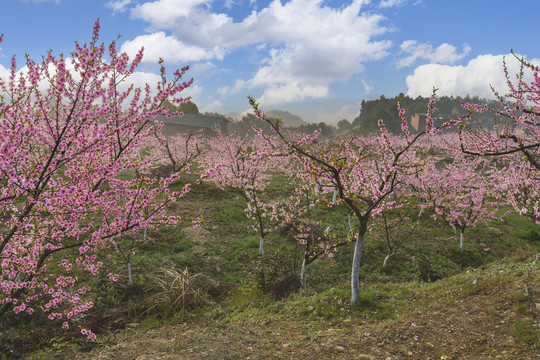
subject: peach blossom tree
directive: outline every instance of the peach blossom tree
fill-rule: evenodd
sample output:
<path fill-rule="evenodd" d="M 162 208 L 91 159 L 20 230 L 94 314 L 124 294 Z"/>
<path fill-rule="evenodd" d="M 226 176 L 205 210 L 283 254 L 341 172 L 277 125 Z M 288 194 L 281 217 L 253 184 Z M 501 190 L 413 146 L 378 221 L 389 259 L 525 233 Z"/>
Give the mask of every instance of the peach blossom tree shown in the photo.
<path fill-rule="evenodd" d="M 169 186 L 179 174 L 159 179 L 133 175 L 141 163 L 136 153 L 141 144 L 161 128 L 152 118 L 168 112 L 161 105 L 167 99 L 182 100 L 176 96 L 192 83 L 181 79 L 188 67 L 174 71 L 172 77 L 167 75 L 163 61 L 159 60 L 160 78 L 158 83 L 140 88 L 128 83 L 143 58 L 143 49 L 131 61 L 126 53 L 117 53 L 115 40 L 107 48 L 98 42 L 100 25 L 98 20 L 94 26 L 91 41 L 82 45 L 77 43 L 69 58 L 48 52 L 39 63 L 27 57 L 25 68 L 18 73 L 16 57 L 12 58 L 8 78 L 0 80 L 0 315 L 12 310 L 16 313 L 42 311 L 51 319 L 62 322 L 66 329 L 76 316 L 92 307 L 93 303 L 84 299 L 89 288 L 79 281 L 74 268 L 96 275 L 104 271 L 113 281 L 119 276 L 110 272 L 104 256 L 122 234 L 135 233 L 168 225 L 174 225 L 181 219 L 165 213 L 167 203 L 175 201 L 190 189 L 186 187 L 178 193 L 170 191 Z M 89 330 L 82 329 L 90 339 L 96 336 Z"/>

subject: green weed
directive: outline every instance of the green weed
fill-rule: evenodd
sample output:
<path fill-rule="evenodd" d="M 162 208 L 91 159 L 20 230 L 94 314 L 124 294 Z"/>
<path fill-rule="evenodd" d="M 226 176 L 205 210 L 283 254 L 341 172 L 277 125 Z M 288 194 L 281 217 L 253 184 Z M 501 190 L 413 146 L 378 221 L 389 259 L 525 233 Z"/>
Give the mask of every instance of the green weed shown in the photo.
<path fill-rule="evenodd" d="M 532 344 L 536 343 L 538 348 L 540 348 L 540 345 L 536 342 L 540 337 L 540 331 L 532 324 L 530 320 L 526 319 L 517 319 L 514 325 L 514 334 L 518 342 L 528 344 Z"/>

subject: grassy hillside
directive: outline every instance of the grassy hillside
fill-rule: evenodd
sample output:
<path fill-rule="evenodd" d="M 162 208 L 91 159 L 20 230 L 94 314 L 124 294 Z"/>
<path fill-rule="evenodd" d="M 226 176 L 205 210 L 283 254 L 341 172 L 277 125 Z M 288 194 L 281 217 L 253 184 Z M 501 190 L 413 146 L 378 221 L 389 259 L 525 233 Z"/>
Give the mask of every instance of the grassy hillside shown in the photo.
<path fill-rule="evenodd" d="M 164 229 L 151 235 L 154 240 L 138 248 L 131 257 L 135 285 L 127 286 L 127 264 L 111 251 L 109 269 L 121 275 L 115 284 L 105 277 L 91 280 L 95 307 L 79 321 L 99 335 L 97 343 L 84 341 L 76 329 L 65 331 L 43 318 L 17 318 L 1 344 L 6 358 L 25 357 L 33 359 L 51 358 L 108 359 L 294 359 L 298 358 L 315 359 L 530 359 L 539 354 L 540 278 L 540 227 L 524 217 L 510 213 L 504 221 L 468 230 L 464 253 L 459 252 L 459 236 L 443 223 L 424 215 L 420 227 L 384 268 L 382 264 L 387 253 L 380 233 L 374 229 L 369 235 L 364 251 L 361 278 L 363 286 L 360 304 L 351 307 L 349 283 L 352 246 L 341 248 L 334 257 L 318 260 L 308 267 L 308 289 L 293 292 L 300 269 L 302 249 L 294 240 L 290 229 L 283 229 L 268 237 L 264 258 L 258 256 L 258 240 L 245 215 L 243 199 L 232 190 L 219 190 L 214 185 L 204 183 L 195 187 L 171 209 L 171 213 L 204 220 L 200 228 L 184 227 Z M 313 210 L 321 225 L 348 228 L 346 210 L 320 207 Z M 286 192 L 283 179 L 276 176 L 266 196 L 282 196 Z"/>

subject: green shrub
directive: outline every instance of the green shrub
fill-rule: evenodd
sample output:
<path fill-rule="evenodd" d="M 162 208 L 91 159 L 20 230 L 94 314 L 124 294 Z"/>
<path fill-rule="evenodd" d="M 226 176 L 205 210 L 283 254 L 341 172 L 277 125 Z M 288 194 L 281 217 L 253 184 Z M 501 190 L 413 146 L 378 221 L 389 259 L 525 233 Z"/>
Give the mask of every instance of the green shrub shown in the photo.
<path fill-rule="evenodd" d="M 417 277 L 422 281 L 427 282 L 432 282 L 441 279 L 442 277 L 439 272 L 433 269 L 432 265 L 429 259 L 425 256 L 419 256 L 416 269 L 417 273 Z"/>

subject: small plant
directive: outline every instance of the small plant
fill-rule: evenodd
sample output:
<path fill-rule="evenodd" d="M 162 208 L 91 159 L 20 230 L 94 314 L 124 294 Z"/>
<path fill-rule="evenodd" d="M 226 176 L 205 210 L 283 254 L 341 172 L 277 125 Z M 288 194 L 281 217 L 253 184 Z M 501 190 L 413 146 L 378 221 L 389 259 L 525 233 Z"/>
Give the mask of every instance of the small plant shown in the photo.
<path fill-rule="evenodd" d="M 209 302 L 203 289 L 204 287 L 203 282 L 212 282 L 212 280 L 201 274 L 190 274 L 187 268 L 182 271 L 162 268 L 158 272 L 156 279 L 156 287 L 158 292 L 149 298 L 148 303 L 151 304 L 147 311 L 150 312 L 155 309 L 158 309 L 167 312 L 184 311 L 188 309 L 192 309 L 198 306 Z"/>
<path fill-rule="evenodd" d="M 417 275 L 420 280 L 426 282 L 431 282 L 442 279 L 442 276 L 435 270 L 434 270 L 430 261 L 426 256 L 422 256 L 418 259 L 417 270 Z"/>
<path fill-rule="evenodd" d="M 150 317 L 152 318 L 149 318 L 143 323 L 141 328 L 145 330 L 151 329 L 154 328 L 158 328 L 163 325 L 162 324 L 161 320 L 160 320 L 155 317 Z"/>
<path fill-rule="evenodd" d="M 484 309 L 484 313 L 491 321 L 496 322 L 500 321 L 501 317 L 501 315 L 498 311 L 491 307 Z"/>
<path fill-rule="evenodd" d="M 457 360 L 458 358 L 453 355 L 451 355 L 441 354 L 440 359 L 441 360 Z"/>
<path fill-rule="evenodd" d="M 270 293 L 278 283 L 289 275 L 295 272 L 294 266 L 295 262 L 295 253 L 285 248 L 278 248 L 265 256 L 264 258 L 259 258 L 257 263 L 255 266 L 255 271 L 257 278 L 257 284 L 259 289 L 264 293 Z"/>
<path fill-rule="evenodd" d="M 528 344 L 532 344 L 536 342 L 540 336 L 540 332 L 531 322 L 526 319 L 517 319 L 514 325 L 514 333 L 517 341 L 523 343 Z"/>

